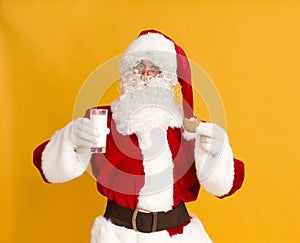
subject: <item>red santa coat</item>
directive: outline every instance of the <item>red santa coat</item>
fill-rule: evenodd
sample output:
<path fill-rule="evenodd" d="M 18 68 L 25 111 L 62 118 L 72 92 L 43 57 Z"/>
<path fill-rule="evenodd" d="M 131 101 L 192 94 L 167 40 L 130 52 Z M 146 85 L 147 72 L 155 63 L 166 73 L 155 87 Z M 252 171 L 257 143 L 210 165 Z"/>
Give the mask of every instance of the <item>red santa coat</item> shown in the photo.
<path fill-rule="evenodd" d="M 106 153 L 102 154 L 98 153 L 92 155 L 91 162 L 93 174 L 97 180 L 97 189 L 104 196 L 120 205 L 133 209 L 137 208 L 139 194 L 145 182 L 145 175 L 143 165 L 143 159 L 136 135 L 123 136 L 118 132 L 109 107 L 101 107 L 109 109 L 108 118 L 108 126 L 111 132 L 107 135 L 107 142 Z M 168 142 L 172 155 L 173 165 L 174 163 L 173 172 L 174 183 L 173 186 L 173 207 L 177 206 L 181 201 L 185 202 L 196 201 L 200 187 L 199 181 L 197 177 L 194 154 L 194 148 L 195 144 L 194 140 L 188 141 L 183 138 L 182 133 L 182 128 L 168 128 L 167 133 Z M 234 180 L 230 191 L 226 195 L 218 196 L 221 198 L 231 195 L 242 186 L 244 175 L 244 165 L 239 159 L 234 159 Z M 33 160 L 35 165 L 39 170 L 45 181 L 49 182 L 46 178 L 42 166 L 42 162 L 43 152 L 49 141 L 48 140 L 35 149 Z M 169 234 L 179 233 L 183 231 L 179 227 L 178 229 L 169 230 Z M 89 110 L 84 117 L 89 118 Z"/>

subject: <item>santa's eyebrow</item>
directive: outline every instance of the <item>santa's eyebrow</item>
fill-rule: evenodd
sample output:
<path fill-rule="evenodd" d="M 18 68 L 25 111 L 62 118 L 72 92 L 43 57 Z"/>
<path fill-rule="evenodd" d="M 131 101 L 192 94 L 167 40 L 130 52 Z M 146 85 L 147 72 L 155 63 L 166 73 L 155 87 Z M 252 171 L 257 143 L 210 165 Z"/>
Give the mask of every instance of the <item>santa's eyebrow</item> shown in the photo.
<path fill-rule="evenodd" d="M 158 68 L 156 69 L 160 70 L 160 67 L 154 64 L 150 66 L 152 67 L 150 68 Z"/>

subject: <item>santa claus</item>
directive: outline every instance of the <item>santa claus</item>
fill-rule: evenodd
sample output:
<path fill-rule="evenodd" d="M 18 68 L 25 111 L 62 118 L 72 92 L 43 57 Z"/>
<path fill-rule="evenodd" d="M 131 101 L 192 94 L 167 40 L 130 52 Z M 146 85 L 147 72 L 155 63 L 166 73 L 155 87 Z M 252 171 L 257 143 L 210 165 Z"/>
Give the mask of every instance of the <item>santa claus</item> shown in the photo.
<path fill-rule="evenodd" d="M 34 163 L 47 183 L 61 183 L 69 181 L 83 174 L 90 162 L 97 182 L 97 190 L 108 199 L 105 214 L 96 218 L 92 229 L 91 243 L 101 243 L 168 242 L 172 243 L 201 242 L 211 242 L 199 219 L 194 215 L 189 215 L 184 203 L 196 200 L 201 187 L 213 195 L 222 198 L 229 196 L 241 187 L 244 177 L 244 166 L 242 162 L 234 158 L 225 130 L 215 124 L 201 121 L 194 117 L 192 87 L 189 63 L 183 50 L 168 37 L 158 31 L 148 30 L 141 33 L 138 38 L 131 43 L 122 58 L 120 64 L 121 79 L 120 84 L 122 92 L 119 98 L 106 107 L 97 107 L 108 109 L 108 122 L 109 134 L 106 130 L 99 133 L 107 133 L 106 153 L 92 153 L 91 148 L 95 142 L 97 134 L 90 119 L 90 109 L 86 112 L 85 116 L 74 120 L 58 131 L 48 140 L 34 150 Z M 182 105 L 178 104 L 174 98 L 174 88 L 179 82 L 182 94 Z"/>

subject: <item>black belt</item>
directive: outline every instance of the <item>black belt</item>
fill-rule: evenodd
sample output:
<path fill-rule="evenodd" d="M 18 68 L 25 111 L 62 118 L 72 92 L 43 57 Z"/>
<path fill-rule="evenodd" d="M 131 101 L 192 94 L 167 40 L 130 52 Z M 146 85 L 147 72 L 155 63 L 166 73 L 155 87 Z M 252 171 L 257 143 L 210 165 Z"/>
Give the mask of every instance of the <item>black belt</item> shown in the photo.
<path fill-rule="evenodd" d="M 151 212 L 147 210 L 141 208 L 137 208 L 133 210 L 129 208 L 121 206 L 112 201 L 108 200 L 105 214 L 104 215 L 105 218 L 110 220 L 113 224 L 125 227 L 129 229 L 133 229 L 136 231 L 147 233 L 159 231 L 177 227 L 187 223 L 191 219 L 188 213 L 184 203 L 182 202 L 176 207 L 169 211 L 165 212 Z"/>

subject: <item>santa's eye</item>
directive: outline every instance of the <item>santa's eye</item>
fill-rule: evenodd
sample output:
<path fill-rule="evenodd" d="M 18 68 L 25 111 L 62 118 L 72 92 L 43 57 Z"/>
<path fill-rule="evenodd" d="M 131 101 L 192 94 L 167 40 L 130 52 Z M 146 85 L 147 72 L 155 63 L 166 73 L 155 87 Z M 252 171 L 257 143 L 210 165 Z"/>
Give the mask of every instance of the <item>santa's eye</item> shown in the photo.
<path fill-rule="evenodd" d="M 154 65 L 154 66 L 151 67 L 151 70 L 156 71 L 160 71 L 160 68 L 159 67 Z"/>
<path fill-rule="evenodd" d="M 139 70 L 137 71 L 142 71 L 146 69 L 146 68 L 145 64 L 141 63 L 138 63 L 135 67 L 135 69 Z"/>

